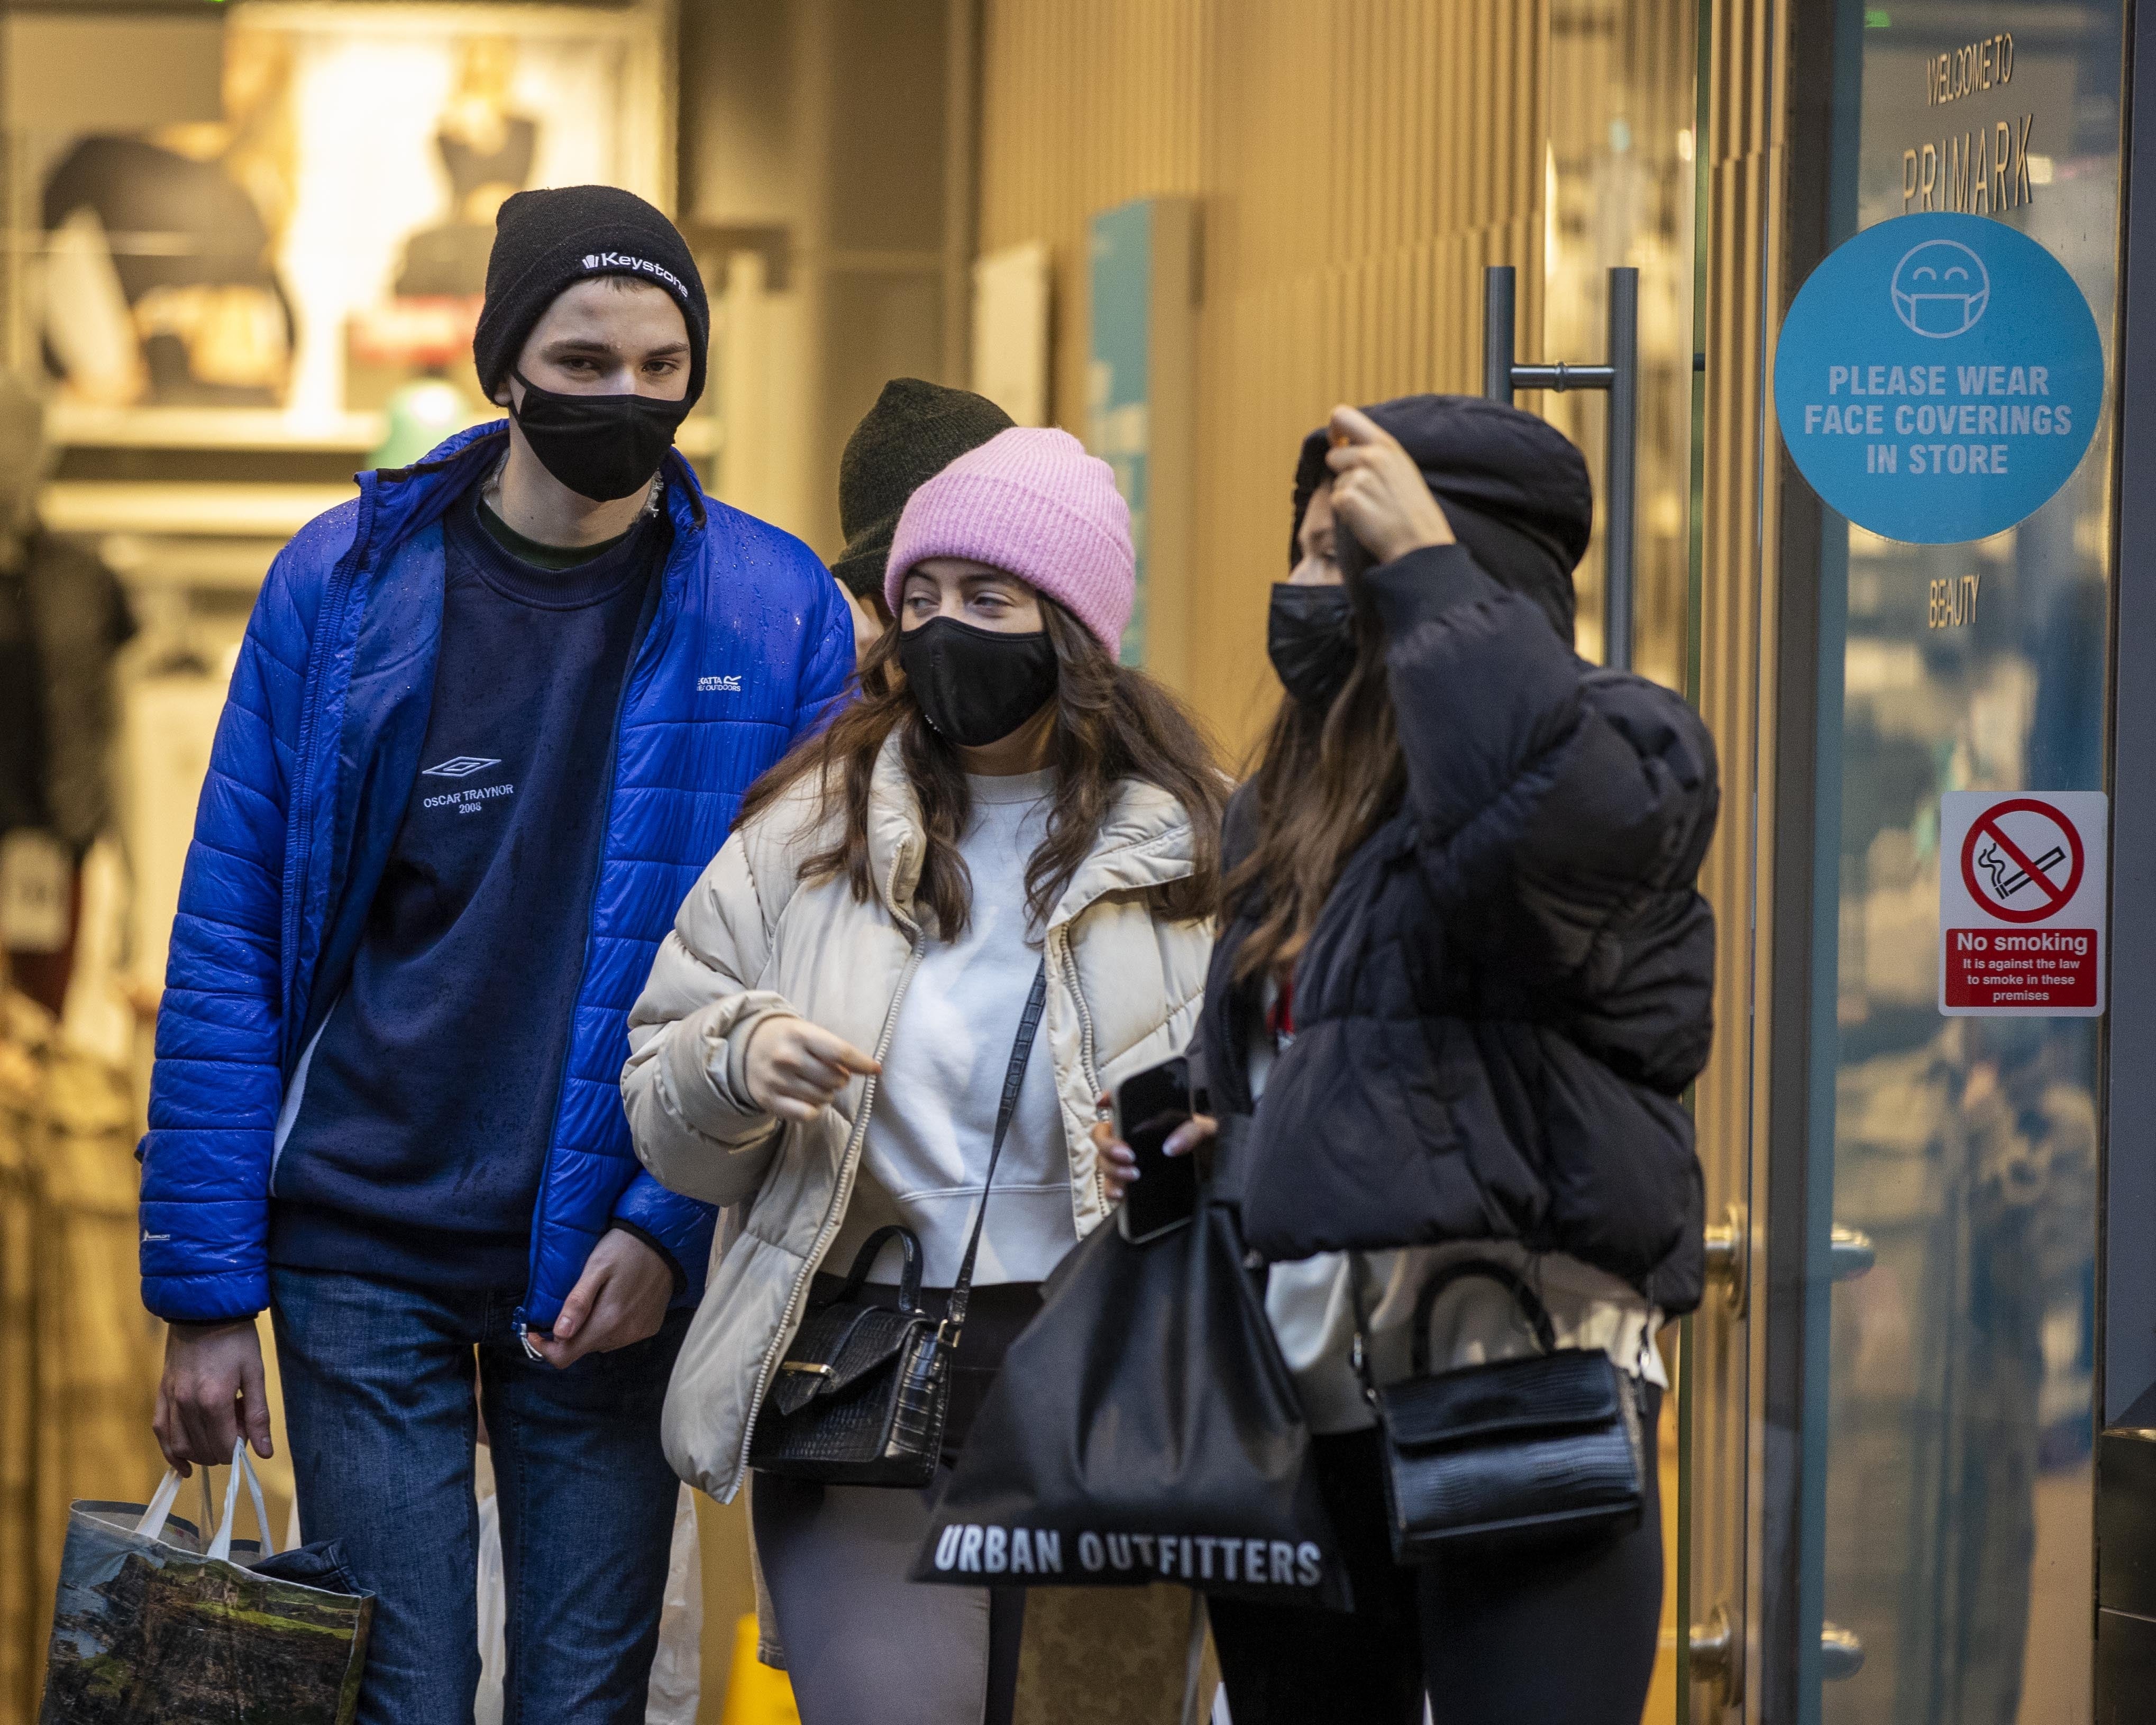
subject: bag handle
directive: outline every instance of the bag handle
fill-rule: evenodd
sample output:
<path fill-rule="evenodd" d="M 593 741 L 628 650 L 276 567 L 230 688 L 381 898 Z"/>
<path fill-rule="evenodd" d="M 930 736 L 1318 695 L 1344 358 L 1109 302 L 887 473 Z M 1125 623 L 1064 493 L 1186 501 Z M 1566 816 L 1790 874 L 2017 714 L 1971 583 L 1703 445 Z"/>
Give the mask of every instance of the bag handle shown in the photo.
<path fill-rule="evenodd" d="M 901 1248 L 901 1310 L 911 1312 L 919 1310 L 919 1292 L 921 1278 L 921 1254 L 917 1235 L 901 1224 L 893 1224 L 877 1228 L 862 1244 L 842 1287 L 829 1304 L 842 1303 L 855 1297 L 884 1247 L 896 1238 Z"/>
<path fill-rule="evenodd" d="M 176 1504 L 182 1478 L 177 1468 L 169 1468 L 133 1530 L 136 1535 L 154 1540 L 161 1539 Z M 213 1528 L 217 1512 L 211 1492 L 208 1468 L 202 1467 L 195 1473 L 203 1503 L 198 1532 Z"/>
<path fill-rule="evenodd" d="M 1539 1352 L 1547 1354 L 1556 1351 L 1554 1327 L 1543 1303 L 1525 1281 L 1507 1266 L 1492 1261 L 1468 1260 L 1447 1266 L 1433 1274 L 1420 1290 L 1414 1310 L 1412 1343 L 1412 1369 L 1418 1377 L 1429 1372 L 1429 1326 L 1438 1297 L 1462 1280 L 1478 1278 L 1493 1281 L 1506 1288 L 1528 1322 Z"/>
<path fill-rule="evenodd" d="M 243 1471 L 249 1490 L 264 1556 L 275 1555 L 277 1548 L 270 1528 L 262 1490 L 243 1438 L 236 1440 L 222 1516 L 204 1555 L 213 1560 L 229 1561 L 239 1488 Z M 137 1536 L 154 1540 L 161 1538 L 176 1502 L 182 1478 L 177 1468 L 169 1468 L 133 1530 Z M 203 1528 L 208 1529 L 213 1507 L 207 1465 L 202 1465 L 198 1477 L 203 1502 Z"/>
<path fill-rule="evenodd" d="M 133 1530 L 137 1536 L 153 1540 L 160 1538 L 176 1502 L 182 1477 L 177 1468 L 169 1468 Z M 208 1507 L 208 1482 L 206 1474 L 203 1481 L 206 1510 Z"/>
<path fill-rule="evenodd" d="M 985 1219 L 986 1204 L 1007 1134 L 1014 1117 L 1026 1068 L 1044 1009 L 1047 980 L 1047 961 L 1045 955 L 1034 982 L 1015 1039 L 1001 1097 L 990 1156 L 976 1218 L 957 1277 L 948 1299 L 946 1317 L 939 1328 L 939 1338 L 955 1347 L 965 1322 L 975 1264 Z"/>
<path fill-rule="evenodd" d="M 212 1561 L 229 1562 L 239 1486 L 243 1473 L 250 1494 L 263 1557 L 274 1556 L 277 1549 L 269 1523 L 259 1482 L 243 1437 L 235 1440 L 221 1521 L 205 1556 Z"/>
<path fill-rule="evenodd" d="M 1446 1266 L 1430 1276 L 1419 1293 L 1414 1314 L 1411 1344 L 1411 1370 L 1415 1376 L 1427 1375 L 1430 1368 L 1429 1327 L 1437 1299 L 1448 1289 L 1466 1278 L 1481 1278 L 1497 1282 L 1511 1293 L 1518 1309 L 1527 1319 L 1537 1348 L 1544 1355 L 1556 1351 L 1555 1327 L 1541 1299 L 1524 1280 L 1506 1266 L 1489 1260 L 1467 1260 Z M 1367 1400 L 1373 1408 L 1378 1400 L 1369 1363 L 1368 1322 L 1361 1285 L 1364 1258 L 1360 1252 L 1348 1253 L 1348 1276 L 1355 1332 L 1350 1356 Z"/>

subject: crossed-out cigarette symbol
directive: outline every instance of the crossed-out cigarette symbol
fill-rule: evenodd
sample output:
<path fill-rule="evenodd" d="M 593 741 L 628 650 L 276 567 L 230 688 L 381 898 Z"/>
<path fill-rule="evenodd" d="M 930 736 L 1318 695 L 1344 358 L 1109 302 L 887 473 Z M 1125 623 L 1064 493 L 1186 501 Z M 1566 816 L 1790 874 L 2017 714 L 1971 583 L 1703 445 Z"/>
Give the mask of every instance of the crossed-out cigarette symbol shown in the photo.
<path fill-rule="evenodd" d="M 1974 822 L 1961 847 L 1960 866 L 1969 896 L 1979 909 L 2003 922 L 2027 925 L 2056 916 L 2073 900 L 2082 880 L 2085 858 L 2081 840 L 2071 822 L 2052 805 L 2036 798 L 2016 798 L 1994 803 Z M 2020 816 L 2020 843 L 2004 823 L 2008 816 Z M 2042 824 L 2026 818 L 2041 816 Z"/>
<path fill-rule="evenodd" d="M 2030 870 L 2015 870 L 2010 874 L 2012 865 L 2009 859 L 2001 855 L 1994 844 L 1987 844 L 1977 856 L 1977 865 L 1989 875 L 1994 893 L 2001 900 L 2007 900 L 2031 880 Z M 2033 870 L 2044 875 L 2066 858 L 2065 847 L 2056 845 L 2033 861 Z"/>

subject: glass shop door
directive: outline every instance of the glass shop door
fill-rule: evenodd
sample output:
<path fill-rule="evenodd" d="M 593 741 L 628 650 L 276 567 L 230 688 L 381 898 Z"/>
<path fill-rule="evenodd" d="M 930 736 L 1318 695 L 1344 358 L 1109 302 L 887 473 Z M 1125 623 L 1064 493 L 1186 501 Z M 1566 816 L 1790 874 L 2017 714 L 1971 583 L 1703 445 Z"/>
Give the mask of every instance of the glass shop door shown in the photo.
<path fill-rule="evenodd" d="M 2078 1725 L 2091 1719 L 2094 1404 L 2101 1126 L 2098 1019 L 1947 1016 L 1940 1009 L 1941 873 L 1950 793 L 2102 791 L 2104 779 L 2112 449 L 2109 393 L 2093 439 L 2066 485 L 2014 526 L 1949 544 L 1902 544 L 1845 521 L 1789 472 L 1782 489 L 1784 618 L 1810 625 L 1811 686 L 1793 675 L 1776 693 L 1782 727 L 1810 730 L 1810 770 L 1784 785 L 1808 809 L 1808 894 L 1779 893 L 1778 946 L 1800 966 L 1805 1009 L 1773 1026 L 1774 1082 L 1791 1091 L 1771 1139 L 1763 1250 L 1776 1267 L 1765 1322 L 1758 1686 L 1748 1713 L 1819 1725 Z M 1825 80 L 1793 105 L 1828 122 L 1796 129 L 1789 172 L 1810 184 L 1820 254 L 1881 221 L 1931 208 L 2008 223 L 2051 253 L 2087 299 L 2112 369 L 2118 228 L 2122 9 L 2118 1 L 2014 5 L 1825 0 L 1799 8 L 1795 28 Z"/>

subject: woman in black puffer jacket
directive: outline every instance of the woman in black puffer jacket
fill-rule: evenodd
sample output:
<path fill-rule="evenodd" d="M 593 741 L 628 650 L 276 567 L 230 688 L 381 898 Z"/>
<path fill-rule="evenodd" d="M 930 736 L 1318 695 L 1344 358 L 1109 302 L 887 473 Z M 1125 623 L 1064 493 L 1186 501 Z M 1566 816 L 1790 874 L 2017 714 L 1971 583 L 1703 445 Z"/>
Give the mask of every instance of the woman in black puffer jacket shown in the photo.
<path fill-rule="evenodd" d="M 1336 414 L 1306 442 L 1297 475 L 1293 575 L 1273 593 L 1268 649 L 1288 691 L 1254 775 L 1227 814 L 1224 913 L 1198 1037 L 1214 1112 L 1244 1147 L 1245 1236 L 1271 1264 L 1266 1303 L 1312 1425 L 1322 1481 L 1348 1553 L 1357 1607 L 1350 1617 L 1216 1599 L 1211 1622 L 1236 1725 L 1419 1720 L 1425 1689 L 1440 1725 L 1527 1719 L 1637 1725 L 1655 1657 L 1662 1572 L 1656 1499 L 1634 1532 L 1399 1568 L 1390 1560 L 1376 1433 L 1351 1367 L 1350 1265 L 1358 1266 L 1379 1381 L 1405 1376 L 1414 1296 L 1437 1266 L 1463 1256 L 1498 1261 L 1538 1291 L 1563 1346 L 1604 1348 L 1640 1385 L 1650 1485 L 1663 1373 L 1653 1338 L 1662 1321 L 1697 1304 L 1702 1283 L 1702 1188 L 1682 1092 L 1707 1058 L 1714 931 L 1693 883 L 1718 806 L 1713 746 L 1697 716 L 1674 693 L 1574 655 L 1571 572 L 1589 541 L 1592 491 L 1578 450 L 1540 418 L 1478 398 L 1421 396 Z M 1506 1294 L 1480 1278 L 1455 1284 L 1434 1314 L 1434 1370 L 1531 1350 Z"/>

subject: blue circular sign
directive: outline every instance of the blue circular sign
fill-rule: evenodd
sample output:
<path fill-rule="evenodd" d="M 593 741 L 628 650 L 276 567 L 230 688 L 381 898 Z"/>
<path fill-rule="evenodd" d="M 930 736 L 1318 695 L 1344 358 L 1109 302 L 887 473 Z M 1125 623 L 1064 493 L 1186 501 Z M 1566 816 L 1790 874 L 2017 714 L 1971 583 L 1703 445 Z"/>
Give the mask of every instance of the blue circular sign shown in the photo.
<path fill-rule="evenodd" d="M 1986 537 L 2025 520 L 2057 491 L 2078 465 L 2095 431 L 2104 388 L 2102 341 L 2087 301 L 2067 271 L 2043 245 L 1998 220 L 1959 213 L 1921 213 L 1893 218 L 1859 233 L 1825 259 L 1802 286 L 1783 325 L 1774 369 L 1775 405 L 1783 436 L 1800 471 L 1825 503 L 1856 524 L 1896 542 L 1953 544 Z"/>

